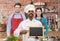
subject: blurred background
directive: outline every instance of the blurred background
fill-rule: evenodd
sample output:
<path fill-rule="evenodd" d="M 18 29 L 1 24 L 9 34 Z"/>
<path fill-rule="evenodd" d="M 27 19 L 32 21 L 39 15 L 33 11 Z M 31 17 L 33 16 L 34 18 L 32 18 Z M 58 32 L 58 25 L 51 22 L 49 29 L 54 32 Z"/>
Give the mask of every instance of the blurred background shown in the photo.
<path fill-rule="evenodd" d="M 38 8 L 41 7 L 43 9 L 43 13 L 45 18 L 47 18 L 47 23 L 48 23 L 50 30 L 50 31 L 48 35 L 49 37 L 54 36 L 54 37 L 60 37 L 60 0 L 0 0 L 0 29 L 1 31 L 0 31 L 0 37 L 6 37 L 6 33 L 5 32 L 6 32 L 6 26 L 3 27 L 3 25 L 7 25 L 7 21 L 10 14 L 14 13 L 14 7 L 13 7 L 15 3 L 16 3 L 18 2 L 22 4 L 22 7 L 21 7 L 21 13 L 23 13 L 24 14 L 24 11 L 23 12 L 25 6 L 31 3 L 35 5 L 36 8 Z M 5 36 L 3 36 L 4 34 Z M 4 30 L 2 31 L 2 30 Z M 1 25 L 2 25 L 2 26 Z M 3 28 L 2 27 L 3 27 Z M 3 29 L 4 28 L 4 29 Z"/>

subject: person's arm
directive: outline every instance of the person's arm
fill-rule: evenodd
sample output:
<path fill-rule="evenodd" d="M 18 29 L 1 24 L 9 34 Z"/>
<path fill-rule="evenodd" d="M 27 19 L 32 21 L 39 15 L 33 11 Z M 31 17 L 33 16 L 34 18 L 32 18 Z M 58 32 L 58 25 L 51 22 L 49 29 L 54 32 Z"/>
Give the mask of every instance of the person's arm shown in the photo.
<path fill-rule="evenodd" d="M 14 31 L 14 35 L 15 37 L 19 37 L 20 33 L 21 29 L 22 31 L 22 26 L 19 24 L 18 28 Z"/>
<path fill-rule="evenodd" d="M 47 35 L 49 31 L 49 28 L 46 18 L 44 18 L 43 21 L 44 26 L 46 30 L 44 34 Z"/>
<path fill-rule="evenodd" d="M 49 28 L 48 25 L 46 18 L 43 18 L 42 21 L 45 27 L 45 28 Z"/>
<path fill-rule="evenodd" d="M 22 22 L 21 22 L 18 27 L 14 32 L 14 36 L 17 37 L 21 36 L 20 35 L 20 31 L 24 28 L 22 28 Z"/>
<path fill-rule="evenodd" d="M 7 36 L 10 36 L 11 24 L 12 14 L 10 17 L 9 15 L 8 21 L 6 33 L 7 33 Z"/>
<path fill-rule="evenodd" d="M 24 24 L 24 22 L 21 22 L 18 27 L 14 32 L 14 36 L 17 37 L 18 37 L 22 34 L 26 34 L 27 32 L 27 30 L 22 29 L 26 27 L 22 24 Z"/>

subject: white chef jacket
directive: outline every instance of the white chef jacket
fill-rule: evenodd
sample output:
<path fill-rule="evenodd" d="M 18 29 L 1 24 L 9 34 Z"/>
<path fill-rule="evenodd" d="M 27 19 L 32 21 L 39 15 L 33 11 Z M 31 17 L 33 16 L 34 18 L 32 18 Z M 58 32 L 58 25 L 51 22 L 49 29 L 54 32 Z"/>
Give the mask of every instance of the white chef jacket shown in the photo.
<path fill-rule="evenodd" d="M 14 36 L 19 37 L 20 33 L 21 30 L 29 30 L 29 27 L 42 27 L 42 23 L 41 22 L 34 19 L 31 21 L 28 19 L 27 20 L 21 22 L 19 25 L 18 28 L 14 31 Z M 36 41 L 36 39 L 32 37 L 29 37 L 29 33 L 28 32 L 25 34 L 22 35 L 23 36 L 23 41 Z M 37 41 L 40 41 L 37 39 Z M 28 37 L 29 37 L 29 38 Z"/>

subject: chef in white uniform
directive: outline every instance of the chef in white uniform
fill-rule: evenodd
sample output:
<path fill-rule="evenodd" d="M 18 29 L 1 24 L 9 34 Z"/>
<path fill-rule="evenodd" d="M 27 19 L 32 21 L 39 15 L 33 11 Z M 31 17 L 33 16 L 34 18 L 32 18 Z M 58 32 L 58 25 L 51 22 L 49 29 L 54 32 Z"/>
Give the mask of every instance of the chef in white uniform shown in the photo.
<path fill-rule="evenodd" d="M 29 37 L 29 33 L 28 30 L 29 32 L 29 27 L 42 27 L 42 23 L 41 22 L 34 19 L 35 9 L 34 5 L 30 5 L 32 4 L 26 6 L 26 12 L 28 16 L 28 19 L 25 20 L 20 23 L 18 27 L 14 32 L 14 36 L 19 37 L 21 34 L 23 37 L 23 41 L 39 41 L 39 39 L 35 40 L 37 39 L 34 37 Z"/>

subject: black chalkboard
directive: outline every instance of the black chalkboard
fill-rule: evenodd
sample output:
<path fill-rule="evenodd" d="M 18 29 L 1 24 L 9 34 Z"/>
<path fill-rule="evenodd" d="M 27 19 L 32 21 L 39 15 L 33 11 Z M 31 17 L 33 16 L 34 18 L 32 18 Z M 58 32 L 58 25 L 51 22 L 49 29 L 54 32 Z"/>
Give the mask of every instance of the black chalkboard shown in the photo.
<path fill-rule="evenodd" d="M 30 27 L 29 32 L 29 36 L 43 36 L 43 28 L 41 27 Z"/>

